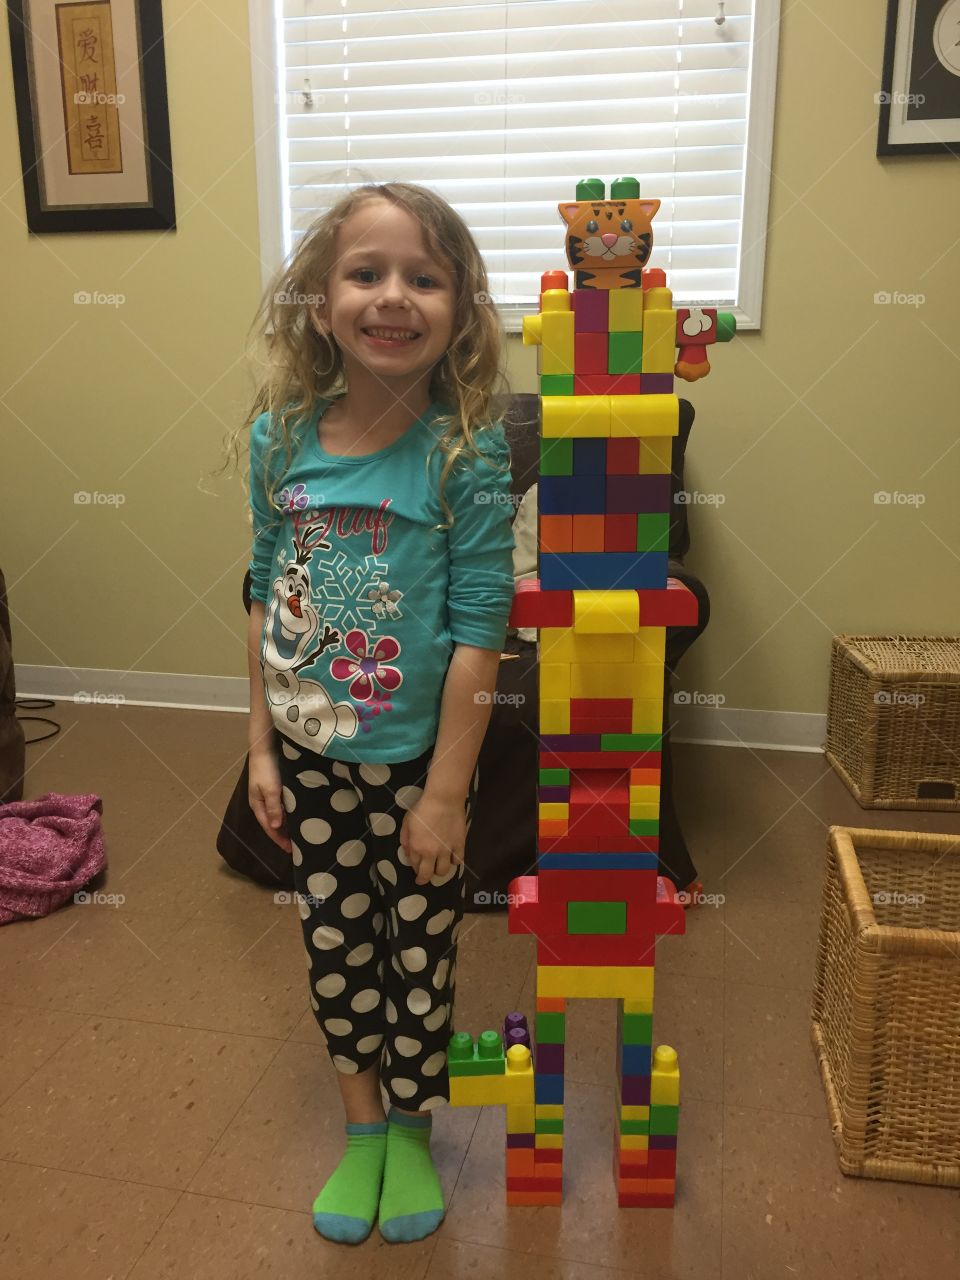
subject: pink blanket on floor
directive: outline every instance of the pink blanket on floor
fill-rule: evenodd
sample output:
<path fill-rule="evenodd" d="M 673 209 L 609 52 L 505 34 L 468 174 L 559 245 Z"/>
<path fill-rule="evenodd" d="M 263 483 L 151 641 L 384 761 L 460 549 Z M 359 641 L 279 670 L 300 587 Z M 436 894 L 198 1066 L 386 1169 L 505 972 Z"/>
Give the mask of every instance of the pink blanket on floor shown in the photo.
<path fill-rule="evenodd" d="M 0 924 L 49 914 L 64 904 L 105 866 L 105 856 L 101 826 L 102 798 L 96 795 L 65 795 L 52 792 L 33 800 L 0 805 Z"/>

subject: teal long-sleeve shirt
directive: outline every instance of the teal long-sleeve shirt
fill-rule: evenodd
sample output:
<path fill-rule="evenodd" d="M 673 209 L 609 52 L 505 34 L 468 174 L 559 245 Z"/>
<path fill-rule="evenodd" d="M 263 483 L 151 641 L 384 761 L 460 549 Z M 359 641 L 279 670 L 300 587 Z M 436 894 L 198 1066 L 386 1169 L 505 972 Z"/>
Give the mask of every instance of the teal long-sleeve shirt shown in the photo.
<path fill-rule="evenodd" d="M 435 403 L 393 445 L 363 457 L 326 454 L 320 444 L 316 423 L 331 401 L 326 398 L 316 412 L 294 425 L 292 465 L 283 473 L 286 452 L 281 446 L 271 461 L 271 478 L 264 476 L 270 415 L 262 413 L 251 426 L 250 482 L 253 534 L 250 595 L 267 606 L 259 659 L 271 717 L 279 732 L 295 743 L 332 759 L 377 763 L 414 759 L 434 744 L 438 731 L 443 684 L 455 644 L 499 650 L 503 647 L 513 591 L 509 455 L 502 426 L 495 424 L 477 434 L 481 458 L 461 461 L 448 473 L 443 494 L 454 515 L 451 529 L 435 530 L 445 520 L 438 493 L 443 453 L 429 450 L 441 433 L 432 423 L 442 407 Z M 267 501 L 274 475 L 279 512 Z"/>

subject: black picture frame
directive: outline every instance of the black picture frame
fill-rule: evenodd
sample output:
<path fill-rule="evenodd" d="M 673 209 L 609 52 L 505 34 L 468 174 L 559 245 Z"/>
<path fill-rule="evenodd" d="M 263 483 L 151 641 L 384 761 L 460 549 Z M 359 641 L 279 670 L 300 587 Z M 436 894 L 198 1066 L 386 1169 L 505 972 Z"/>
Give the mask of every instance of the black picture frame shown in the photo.
<path fill-rule="evenodd" d="M 45 0 L 7 0 L 8 20 L 27 226 L 29 234 L 105 231 L 172 230 L 176 227 L 161 0 L 129 0 L 135 18 L 143 135 L 135 141 L 140 148 L 148 198 L 135 203 L 113 202 L 57 205 L 45 198 L 42 167 L 46 160 L 40 149 L 30 26 L 30 6 Z"/>
<path fill-rule="evenodd" d="M 960 7 L 956 2 L 945 4 L 943 0 L 888 0 L 887 18 L 880 92 L 877 96 L 880 108 L 876 154 L 882 156 L 913 154 L 947 154 L 960 157 L 960 75 L 947 71 L 934 50 L 934 33 L 938 19 L 949 9 Z M 912 114 L 915 118 L 909 122 L 915 134 L 923 135 L 926 120 L 928 134 L 933 123 L 956 136 L 950 140 L 891 138 L 891 129 L 902 116 Z M 906 46 L 911 52 L 906 75 L 897 75 L 897 49 Z M 926 107 L 926 88 L 932 89 L 932 103 Z"/>

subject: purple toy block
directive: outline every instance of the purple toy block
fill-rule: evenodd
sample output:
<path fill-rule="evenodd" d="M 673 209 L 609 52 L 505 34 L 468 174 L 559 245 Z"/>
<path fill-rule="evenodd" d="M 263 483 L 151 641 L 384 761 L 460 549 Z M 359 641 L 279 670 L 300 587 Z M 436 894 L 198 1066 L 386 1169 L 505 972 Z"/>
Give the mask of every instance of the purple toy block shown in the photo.
<path fill-rule="evenodd" d="M 532 1044 L 529 1031 L 526 1027 L 516 1027 L 509 1030 L 506 1035 L 506 1049 L 518 1044 L 530 1049 L 532 1049 Z"/>
<path fill-rule="evenodd" d="M 506 1147 L 531 1148 L 535 1147 L 535 1133 L 507 1133 L 506 1138 Z"/>
<path fill-rule="evenodd" d="M 570 793 L 570 786 L 540 786 L 538 795 L 540 803 L 557 802 L 565 803 L 569 801 Z"/>
<path fill-rule="evenodd" d="M 674 378 L 672 373 L 641 374 L 641 394 L 672 394 L 674 387 Z"/>
<path fill-rule="evenodd" d="M 537 1074 L 562 1075 L 564 1071 L 564 1044 L 556 1044 L 538 1043 L 535 1052 L 535 1070 Z"/>
<path fill-rule="evenodd" d="M 606 510 L 607 514 L 662 513 L 671 511 L 670 474 L 620 475 L 611 475 L 606 476 Z"/>
<path fill-rule="evenodd" d="M 527 1029 L 528 1025 L 527 1019 L 525 1014 L 519 1011 L 515 1011 L 507 1014 L 504 1020 L 505 1031 L 509 1031 L 517 1027 Z"/>
<path fill-rule="evenodd" d="M 676 1149 L 677 1145 L 677 1135 L 650 1135 L 648 1142 L 648 1149 Z"/>
<path fill-rule="evenodd" d="M 541 735 L 539 740 L 541 745 L 541 749 L 545 751 L 562 751 L 575 752 L 600 751 L 600 743 L 601 735 L 571 735 Z"/>
<path fill-rule="evenodd" d="M 587 290 L 575 289 L 571 295 L 571 304 L 574 315 L 575 332 L 608 332 L 608 292 L 604 290 Z"/>
<path fill-rule="evenodd" d="M 622 1105 L 650 1106 L 650 1076 L 624 1076 L 620 1086 L 620 1100 Z"/>

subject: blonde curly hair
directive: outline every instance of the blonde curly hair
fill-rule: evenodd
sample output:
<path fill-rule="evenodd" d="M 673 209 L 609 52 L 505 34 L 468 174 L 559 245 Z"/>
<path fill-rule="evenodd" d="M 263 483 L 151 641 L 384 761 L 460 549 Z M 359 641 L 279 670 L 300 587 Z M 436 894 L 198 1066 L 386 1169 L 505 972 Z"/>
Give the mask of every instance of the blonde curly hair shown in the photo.
<path fill-rule="evenodd" d="M 431 451 L 439 449 L 444 453 L 439 496 L 448 529 L 454 520 L 443 493 L 446 477 L 460 458 L 478 456 L 482 432 L 494 425 L 493 400 L 508 392 L 503 366 L 504 332 L 490 295 L 486 267 L 466 223 L 443 198 L 423 186 L 399 182 L 377 184 L 370 181 L 347 192 L 315 220 L 286 264 L 276 273 L 264 293 L 250 329 L 254 337 L 254 359 L 261 369 L 258 389 L 245 420 L 230 436 L 227 451 L 239 457 L 241 436 L 265 410 L 270 413 L 269 441 L 263 457 L 263 478 L 271 508 L 280 511 L 274 490 L 292 461 L 295 427 L 312 416 L 323 398 L 330 398 L 347 390 L 341 351 L 331 334 L 318 332 L 311 319 L 311 306 L 323 293 L 337 259 L 338 230 L 362 203 L 377 199 L 389 200 L 412 214 L 422 229 L 426 247 L 446 262 L 456 281 L 451 347 L 432 371 L 428 394 L 444 411 L 433 420 L 439 436 Z M 269 484 L 273 458 L 283 449 L 286 459 L 274 485 Z"/>

